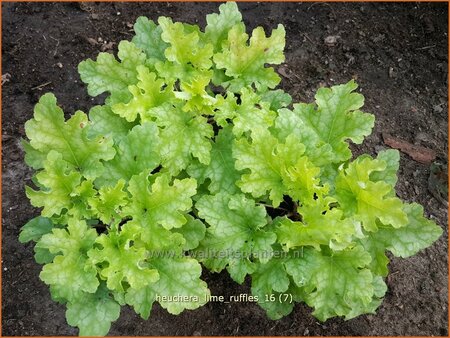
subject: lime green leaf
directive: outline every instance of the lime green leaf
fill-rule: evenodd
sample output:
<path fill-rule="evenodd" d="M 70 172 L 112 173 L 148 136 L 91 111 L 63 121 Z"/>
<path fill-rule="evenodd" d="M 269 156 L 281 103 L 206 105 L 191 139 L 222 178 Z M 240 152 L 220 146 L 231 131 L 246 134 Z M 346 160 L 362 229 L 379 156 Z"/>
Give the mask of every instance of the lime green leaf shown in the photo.
<path fill-rule="evenodd" d="M 242 16 L 235 2 L 227 2 L 219 6 L 219 14 L 215 13 L 206 16 L 206 20 L 207 24 L 205 28 L 205 33 L 202 40 L 207 41 L 213 45 L 213 51 L 216 53 L 222 51 L 222 45 L 228 41 L 228 34 L 231 28 L 236 25 L 242 26 L 245 31 L 245 26 L 242 20 Z M 225 73 L 224 69 L 219 69 L 215 68 L 213 75 L 213 82 L 218 85 L 220 85 L 225 81 L 230 79 Z"/>
<path fill-rule="evenodd" d="M 101 106 L 95 106 L 90 109 L 89 113 L 89 117 L 91 124 L 87 132 L 87 136 L 90 138 L 95 138 L 101 136 L 111 138 L 116 142 L 119 142 L 128 134 L 129 130 L 133 128 L 134 124 L 129 122 L 113 113 L 110 107 L 106 105 Z"/>
<path fill-rule="evenodd" d="M 316 105 L 312 104 L 294 104 L 294 111 L 284 110 L 284 112 L 277 121 L 277 128 L 284 137 L 294 132 L 304 144 L 309 146 L 312 150 L 306 154 L 320 160 L 320 156 L 325 156 L 325 160 L 320 161 L 322 165 L 329 161 L 336 163 L 342 162 L 351 158 L 351 152 L 346 141 L 348 139 L 358 144 L 362 143 L 364 137 L 370 134 L 374 124 L 374 116 L 357 110 L 362 107 L 364 103 L 363 95 L 352 92 L 358 87 L 353 80 L 344 85 L 340 85 L 329 88 L 323 88 L 319 89 L 315 97 Z"/>
<path fill-rule="evenodd" d="M 74 167 L 80 169 L 83 175 L 87 178 L 94 178 L 100 174 L 102 169 L 101 160 L 107 161 L 113 157 L 115 152 L 112 146 L 112 140 L 104 138 L 88 139 L 86 133 L 88 121 L 87 116 L 78 110 L 68 121 L 64 121 L 64 113 L 56 104 L 56 97 L 52 94 L 46 94 L 41 97 L 39 102 L 35 107 L 34 119 L 27 121 L 25 125 L 26 134 L 30 140 L 30 144 L 34 149 L 47 154 L 53 150 L 58 152 L 62 155 L 63 159 L 69 163 Z"/>
<path fill-rule="evenodd" d="M 252 256 L 256 258 L 261 262 L 264 263 L 270 260 L 273 255 L 273 251 L 272 246 L 276 241 L 276 235 L 273 230 L 268 227 L 262 231 L 258 231 L 253 234 L 253 237 L 250 243 L 250 248 L 246 250 L 252 251 Z"/>
<path fill-rule="evenodd" d="M 266 68 L 264 64 L 281 64 L 284 60 L 283 50 L 285 45 L 285 32 L 284 27 L 280 24 L 277 29 L 273 30 L 271 37 L 266 37 L 263 28 L 259 27 L 253 30 L 249 43 L 247 42 L 249 37 L 245 32 L 245 26 L 237 24 L 228 31 L 228 40 L 222 43 L 223 52 L 215 54 L 213 58 L 217 68 L 221 69 L 225 69 L 225 74 L 233 79 L 222 84 L 230 91 L 234 92 L 238 92 L 241 88 L 255 84 L 257 89 L 262 91 L 268 88 L 274 88 L 280 81 L 280 77 L 274 72 L 273 68 Z"/>
<path fill-rule="evenodd" d="M 79 64 L 78 69 L 81 79 L 84 83 L 88 84 L 88 93 L 92 96 L 96 96 L 105 92 L 109 92 L 112 96 L 113 103 L 128 101 L 131 97 L 127 87 L 137 83 L 137 66 L 145 64 L 146 56 L 144 52 L 134 44 L 128 41 L 121 41 L 118 46 L 119 51 L 118 55 L 120 62 L 116 60 L 112 54 L 106 53 L 100 53 L 95 61 L 90 59 L 83 61 Z"/>
<path fill-rule="evenodd" d="M 193 178 L 180 180 L 176 179 L 172 182 L 170 176 L 166 174 L 159 175 L 155 179 L 149 191 L 148 173 L 144 171 L 139 175 L 133 176 L 129 183 L 128 191 L 131 193 L 133 203 L 129 204 L 124 211 L 129 216 L 138 218 L 145 217 L 149 222 L 159 224 L 168 229 L 180 227 L 187 222 L 184 213 L 190 209 L 192 205 L 191 197 L 196 193 L 196 182 Z"/>
<path fill-rule="evenodd" d="M 387 290 L 387 286 L 382 277 L 380 276 L 375 276 L 373 281 L 374 289 L 374 295 L 379 298 L 383 297 L 385 294 Z"/>
<path fill-rule="evenodd" d="M 237 183 L 243 192 L 250 193 L 255 197 L 261 197 L 270 191 L 269 197 L 272 201 L 275 208 L 281 203 L 285 189 L 283 184 L 281 175 L 282 167 L 279 156 L 276 156 L 276 149 L 279 144 L 278 140 L 265 131 L 251 135 L 253 139 L 251 144 L 244 138 L 238 139 L 234 144 L 233 151 L 233 155 L 236 159 L 235 167 L 239 170 L 251 169 L 251 173 L 243 174 L 241 180 Z"/>
<path fill-rule="evenodd" d="M 161 37 L 162 29 L 151 20 L 146 17 L 138 17 L 134 26 L 134 30 L 136 34 L 133 38 L 132 41 L 137 47 L 141 49 L 146 53 L 149 63 L 153 64 L 158 61 L 165 61 L 164 51 L 169 45 L 162 40 Z"/>
<path fill-rule="evenodd" d="M 45 190 L 36 191 L 27 186 L 26 191 L 27 196 L 30 200 L 32 205 L 38 207 L 44 207 L 41 213 L 42 216 L 47 217 L 60 214 L 64 208 L 73 207 L 73 201 L 72 197 L 75 192 L 76 187 L 81 183 L 81 175 L 70 166 L 67 162 L 63 160 L 62 155 L 52 150 L 48 155 L 44 165 L 45 169 L 37 174 L 36 178 L 39 183 Z"/>
<path fill-rule="evenodd" d="M 182 235 L 185 240 L 185 244 L 183 246 L 183 250 L 192 250 L 198 247 L 199 243 L 205 236 L 206 228 L 204 224 L 198 219 L 196 219 L 189 215 L 186 215 L 187 221 L 181 228 L 177 228 L 173 230 L 173 231 Z"/>
<path fill-rule="evenodd" d="M 348 215 L 353 213 L 357 219 L 361 220 L 364 228 L 368 231 L 376 231 L 378 227 L 376 222 L 379 220 L 384 224 L 389 224 L 397 228 L 404 226 L 408 223 L 407 216 L 403 210 L 403 204 L 401 200 L 396 197 L 392 197 L 392 186 L 383 181 L 373 182 L 369 179 L 372 172 L 383 171 L 386 169 L 386 162 L 368 157 L 361 157 L 350 163 L 347 168 L 341 170 L 336 180 L 336 197 L 342 209 Z"/>
<path fill-rule="evenodd" d="M 242 88 L 240 98 L 241 102 L 235 111 L 235 116 L 233 120 L 234 127 L 233 128 L 233 132 L 238 138 L 246 131 L 257 131 L 261 129 L 268 129 L 273 123 L 277 114 L 269 109 L 269 104 L 265 102 L 261 102 L 260 98 L 256 93 L 246 88 Z"/>
<path fill-rule="evenodd" d="M 286 251 L 292 248 L 296 248 L 304 246 L 311 246 L 319 250 L 321 245 L 329 246 L 334 249 L 342 249 L 350 245 L 355 237 L 363 237 L 360 227 L 360 223 L 352 219 L 343 217 L 343 212 L 335 208 L 331 209 L 329 205 L 335 201 L 331 198 L 324 198 L 326 199 L 319 198 L 312 203 L 298 207 L 298 211 L 302 216 L 302 222 L 296 222 L 284 217 L 276 220 L 278 243 L 282 244 Z"/>
<path fill-rule="evenodd" d="M 211 79 L 213 75 L 213 70 L 206 70 L 195 68 L 189 63 L 185 65 L 180 64 L 175 62 L 166 61 L 164 62 L 159 62 L 155 64 L 155 68 L 157 72 L 159 77 L 162 77 L 165 81 L 169 83 L 173 83 L 179 81 L 182 83 L 191 83 L 193 79 L 198 77 Z"/>
<path fill-rule="evenodd" d="M 384 161 L 386 164 L 386 168 L 382 171 L 375 171 L 370 174 L 370 179 L 375 182 L 379 181 L 383 181 L 391 185 L 394 189 L 397 182 L 397 172 L 399 168 L 399 164 L 400 158 L 399 151 L 394 149 L 389 149 L 380 152 L 377 157 L 377 160 Z"/>
<path fill-rule="evenodd" d="M 173 84 L 166 85 L 162 79 L 157 79 L 156 74 L 152 72 L 145 66 L 137 66 L 137 76 L 138 81 L 136 85 L 130 85 L 128 88 L 133 97 L 129 102 L 125 103 L 121 102 L 112 106 L 112 111 L 130 122 L 134 122 L 139 115 L 142 121 L 145 121 L 146 114 L 149 109 L 161 105 L 166 102 L 170 102 L 174 99 L 173 90 Z"/>
<path fill-rule="evenodd" d="M 206 20 L 207 24 L 205 30 L 205 40 L 210 41 L 214 48 L 214 52 L 220 51 L 222 47 L 222 43 L 227 39 L 229 30 L 235 25 L 241 23 L 242 19 L 242 16 L 235 2 L 227 2 L 219 6 L 219 14 L 215 13 L 207 15 Z"/>
<path fill-rule="evenodd" d="M 261 96 L 261 100 L 270 104 L 270 109 L 274 111 L 276 111 L 280 109 L 280 108 L 287 107 L 292 101 L 292 97 L 287 93 L 280 89 L 276 89 L 278 90 L 271 90 L 264 92 Z"/>
<path fill-rule="evenodd" d="M 344 85 L 335 86 L 330 89 L 326 88 L 319 89 L 315 97 L 318 110 L 313 112 L 309 110 L 303 113 L 299 112 L 302 116 L 303 120 L 308 127 L 320 131 L 318 134 L 319 139 L 331 145 L 338 158 L 345 160 L 349 158 L 351 153 L 345 140 L 349 139 L 358 144 L 362 143 L 364 137 L 370 134 L 374 124 L 374 116 L 370 114 L 364 113 L 358 110 L 364 103 L 364 99 L 361 94 L 353 93 L 357 86 L 353 80 Z"/>
<path fill-rule="evenodd" d="M 419 251 L 429 246 L 441 236 L 443 232 L 441 228 L 434 222 L 425 218 L 423 215 L 423 207 L 415 203 L 404 205 L 404 211 L 408 218 L 408 224 L 404 227 L 396 229 L 395 228 L 383 227 L 382 232 L 384 232 L 384 239 L 389 237 L 390 242 L 387 248 L 390 251 L 396 256 L 405 258 L 414 255 Z"/>
<path fill-rule="evenodd" d="M 304 249 L 302 257 L 290 259 L 285 264 L 287 272 L 291 275 L 298 286 L 306 288 L 306 303 L 315 308 L 313 315 L 322 321 L 334 316 L 354 317 L 359 310 L 360 315 L 372 302 L 374 295 L 374 286 L 373 277 L 370 271 L 366 266 L 370 263 L 371 257 L 360 245 L 356 247 L 337 252 L 327 253 L 313 249 Z"/>
<path fill-rule="evenodd" d="M 218 126 L 220 126 L 224 128 L 228 126 L 230 121 L 236 116 L 236 112 L 239 108 L 237 101 L 237 97 L 233 93 L 229 92 L 225 96 L 219 95 L 221 94 L 216 95 L 216 101 L 214 115 L 214 119 Z"/>
<path fill-rule="evenodd" d="M 161 279 L 152 286 L 155 291 L 156 295 L 169 297 L 172 296 L 185 296 L 189 298 L 188 301 L 173 301 L 169 300 L 165 301 L 156 299 L 162 307 L 167 309 L 170 314 L 179 314 L 185 309 L 195 309 L 205 304 L 209 293 L 206 283 L 200 279 L 201 273 L 201 266 L 196 260 L 184 257 L 179 259 L 170 258 L 155 260 L 151 262 L 152 267 L 160 271 Z"/>
<path fill-rule="evenodd" d="M 134 175 L 140 174 L 144 170 L 153 171 L 160 163 L 160 157 L 158 151 L 159 143 L 158 128 L 153 122 L 148 122 L 141 125 L 138 125 L 131 129 L 126 137 L 121 140 L 116 150 L 116 156 L 111 160 L 104 164 L 105 169 L 103 175 L 96 180 L 96 184 L 113 186 L 118 180 L 123 179 L 127 181 Z"/>
<path fill-rule="evenodd" d="M 50 251 L 49 250 L 45 248 L 41 248 L 37 245 L 35 245 L 34 250 L 35 254 L 34 255 L 35 261 L 39 264 L 44 264 L 51 263 L 55 257 L 57 255 L 50 253 Z"/>
<path fill-rule="evenodd" d="M 74 299 L 80 295 L 83 291 L 91 293 L 95 292 L 99 284 L 95 267 L 88 262 L 86 253 L 92 247 L 97 236 L 96 231 L 87 227 L 86 223 L 72 218 L 69 222 L 67 229 L 62 229 L 54 228 L 52 232 L 43 236 L 35 247 L 41 249 L 46 249 L 52 254 L 58 254 L 50 264 L 46 264 L 43 268 L 40 277 L 46 284 L 63 287 L 62 297 L 68 300 Z"/>
<path fill-rule="evenodd" d="M 360 307 L 355 307 L 346 315 L 345 319 L 351 319 L 356 317 L 362 314 L 367 314 L 371 313 L 374 314 L 379 306 L 380 306 L 382 302 L 382 298 L 385 294 L 387 290 L 387 287 L 382 277 L 378 276 L 374 276 L 372 283 L 374 294 L 373 298 L 371 302 Z"/>
<path fill-rule="evenodd" d="M 192 156 L 196 157 L 200 162 L 207 165 L 210 161 L 211 142 L 210 139 L 214 135 L 212 126 L 207 123 L 207 119 L 202 116 L 197 116 L 184 112 L 178 107 L 167 104 L 153 109 L 149 113 L 156 118 L 156 123 L 160 128 L 160 144 L 159 148 L 163 167 L 167 168 L 172 175 L 177 175 L 182 169 L 186 169 L 192 160 Z"/>
<path fill-rule="evenodd" d="M 39 216 L 32 219 L 25 224 L 21 229 L 19 236 L 19 242 L 24 243 L 31 241 L 37 242 L 42 236 L 46 234 L 51 232 L 53 225 L 52 221 L 48 218 Z"/>
<path fill-rule="evenodd" d="M 247 257 L 240 257 L 237 255 L 239 257 L 234 257 L 230 259 L 227 268 L 227 270 L 234 281 L 240 284 L 244 282 L 246 276 L 252 274 L 256 269 L 256 264 Z"/>
<path fill-rule="evenodd" d="M 48 249 L 51 253 L 58 254 L 62 254 L 66 256 L 73 254 L 74 255 L 86 254 L 86 253 L 92 246 L 97 236 L 97 234 L 95 230 L 88 227 L 85 221 L 76 220 L 75 218 L 70 218 L 69 220 L 67 229 L 54 228 L 51 233 L 42 236 L 38 243 L 39 247 Z"/>
<path fill-rule="evenodd" d="M 266 310 L 268 317 L 274 320 L 279 319 L 287 315 L 292 311 L 294 304 L 286 301 L 282 298 L 280 303 L 280 294 L 285 292 L 289 293 L 288 289 L 290 285 L 290 281 L 283 264 L 285 259 L 274 258 L 264 264 L 258 264 L 258 268 L 252 275 L 252 287 L 251 285 L 252 294 L 258 297 L 258 303 L 262 308 Z"/>
<path fill-rule="evenodd" d="M 192 178 L 180 180 L 176 179 L 171 182 L 170 176 L 166 174 L 158 175 L 150 185 L 148 178 L 149 174 L 144 171 L 139 175 L 133 176 L 130 180 L 128 190 L 132 196 L 131 202 L 123 210 L 123 215 L 133 217 L 129 223 L 133 224 L 140 228 L 140 236 L 149 249 L 175 248 L 184 244 L 184 240 L 181 234 L 171 232 L 171 228 L 179 228 L 187 222 L 186 214 L 190 209 L 192 205 L 192 201 L 191 197 L 196 194 L 196 181 Z"/>
<path fill-rule="evenodd" d="M 382 241 L 379 237 L 383 238 L 383 231 L 380 227 L 377 232 L 369 232 L 365 238 L 361 239 L 361 244 L 367 252 L 371 255 L 372 259 L 369 266 L 372 272 L 377 275 L 383 276 L 387 276 L 389 271 L 388 268 L 389 259 L 386 255 L 386 243 Z"/>
<path fill-rule="evenodd" d="M 70 294 L 68 294 L 67 289 L 63 286 L 58 284 L 54 284 L 49 286 L 50 295 L 52 300 L 61 304 L 67 304 L 69 299 L 70 299 L 71 302 L 75 302 L 78 299 L 85 295 L 85 292 L 78 290 L 74 293 Z"/>
<path fill-rule="evenodd" d="M 232 278 L 239 282 L 243 281 L 245 274 L 253 272 L 251 264 L 245 261 L 254 254 L 259 257 L 270 256 L 272 249 L 271 245 L 276 241 L 276 235 L 262 229 L 266 223 L 266 212 L 263 206 L 256 206 L 254 201 L 246 199 L 244 195 L 229 195 L 225 193 L 220 193 L 213 196 L 205 196 L 198 201 L 196 205 L 200 217 L 204 219 L 210 226 L 207 230 L 205 238 L 200 244 L 197 257 L 209 268 L 215 271 L 220 271 L 228 265 L 228 270 Z"/>
<path fill-rule="evenodd" d="M 127 194 L 123 189 L 125 185 L 125 181 L 120 179 L 114 187 L 105 186 L 100 188 L 98 196 L 92 197 L 87 200 L 92 209 L 97 215 L 100 220 L 105 224 L 116 223 L 121 220 L 122 216 L 121 215 L 120 208 L 127 204 L 128 201 Z"/>
<path fill-rule="evenodd" d="M 288 136 L 293 135 L 303 144 L 305 145 L 305 154 L 312 163 L 317 166 L 322 166 L 334 162 L 334 155 L 331 146 L 318 138 L 314 129 L 307 128 L 301 117 L 297 112 L 302 107 L 306 109 L 314 110 L 314 106 L 301 103 L 295 105 L 296 109 L 293 111 L 283 108 L 278 111 L 278 116 L 275 122 L 274 134 L 281 140 L 285 140 Z"/>
<path fill-rule="evenodd" d="M 69 325 L 76 326 L 79 328 L 79 336 L 103 336 L 107 334 L 113 321 L 117 320 L 120 314 L 120 305 L 112 299 L 106 287 L 103 286 L 98 289 L 96 293 L 85 293 L 83 297 L 74 302 L 67 303 L 66 319 Z"/>
<path fill-rule="evenodd" d="M 161 17 L 157 20 L 162 30 L 161 38 L 170 45 L 165 51 L 165 55 L 168 60 L 183 65 L 191 64 L 193 67 L 201 69 L 209 69 L 212 65 L 211 59 L 213 52 L 213 48 L 211 44 L 207 44 L 203 45 L 200 40 L 200 33 L 197 27 L 190 26 L 179 22 L 173 23 L 171 19 L 166 17 Z"/>
<path fill-rule="evenodd" d="M 139 289 L 132 289 L 134 288 L 129 289 L 125 295 L 125 300 L 126 304 L 132 306 L 137 314 L 139 314 L 145 321 L 149 318 L 153 304 L 156 296 L 155 292 L 151 286 L 149 286 Z"/>
<path fill-rule="evenodd" d="M 219 95 L 216 96 L 217 101 L 215 106 L 214 117 L 219 126 L 225 127 L 229 124 L 229 120 L 233 120 L 233 133 L 239 138 L 245 131 L 257 131 L 261 129 L 267 129 L 273 125 L 276 115 L 276 113 L 270 109 L 270 103 L 261 100 L 261 97 L 250 88 L 242 88 L 239 93 L 239 97 L 234 95 L 233 93 L 227 93 L 226 97 Z"/>
<path fill-rule="evenodd" d="M 392 252 L 395 256 L 405 258 L 413 255 L 425 248 L 429 246 L 442 235 L 442 229 L 432 221 L 423 217 L 423 207 L 418 204 L 415 203 L 411 204 L 405 204 L 403 209 L 408 218 L 408 225 L 398 228 L 387 225 L 379 224 L 378 231 L 369 233 L 361 242 L 364 247 L 372 256 L 371 270 L 376 274 L 383 276 L 388 275 L 388 270 L 387 265 L 389 261 L 385 254 L 387 250 Z"/>
<path fill-rule="evenodd" d="M 234 165 L 235 161 L 232 155 L 232 146 L 234 138 L 230 128 L 225 128 L 220 130 L 213 143 L 210 156 L 211 158 L 209 165 L 205 165 L 197 161 L 196 161 L 188 167 L 187 172 L 198 181 L 199 184 L 203 183 L 207 179 L 211 180 L 208 186 L 208 190 L 213 194 L 223 191 L 227 192 L 231 194 L 239 191 L 236 182 L 240 178 L 240 174 L 236 170 Z"/>
<path fill-rule="evenodd" d="M 198 27 L 177 22 L 174 24 L 170 18 L 161 17 L 157 20 L 162 30 L 161 39 L 170 45 L 165 51 L 165 56 L 168 61 L 162 62 L 158 62 L 155 66 L 159 74 L 168 81 L 174 81 L 181 80 L 181 82 L 189 82 L 197 76 L 205 76 L 211 78 L 213 71 L 208 71 L 212 65 L 211 59 L 213 52 L 213 46 L 210 44 L 205 44 L 201 38 L 202 34 Z"/>
<path fill-rule="evenodd" d="M 68 211 L 68 215 L 72 216 L 79 219 L 90 219 L 94 214 L 89 205 L 88 200 L 92 198 L 97 192 L 94 188 L 92 181 L 83 181 L 80 185 L 76 187 L 71 195 L 72 199 L 73 206 Z"/>
<path fill-rule="evenodd" d="M 32 168 L 36 170 L 43 168 L 45 159 L 47 154 L 38 150 L 37 150 L 31 146 L 29 142 L 28 143 L 25 139 L 21 139 L 21 144 L 25 153 L 24 159 L 26 164 Z"/>
<path fill-rule="evenodd" d="M 80 256 L 72 255 L 65 256 L 57 255 L 51 263 L 44 265 L 44 266 L 40 274 L 40 279 L 49 285 L 56 285 L 63 291 L 59 296 L 69 300 L 75 299 L 81 296 L 81 292 L 85 292 L 94 293 L 96 290 L 99 284 L 97 277 L 97 271 L 93 265 L 91 265 L 85 257 L 80 258 Z"/>
<path fill-rule="evenodd" d="M 213 106 L 216 102 L 216 99 L 208 94 L 206 90 L 212 78 L 208 75 L 203 75 L 199 74 L 198 76 L 194 77 L 188 81 L 181 83 L 181 92 L 175 92 L 176 97 L 187 101 L 183 108 L 184 111 L 196 112 L 200 114 L 209 115 L 213 115 Z"/>
<path fill-rule="evenodd" d="M 112 291 L 111 293 L 114 300 L 122 306 L 126 305 L 125 296 L 125 292 Z"/>
<path fill-rule="evenodd" d="M 195 260 L 187 257 L 177 258 L 167 258 L 152 259 L 151 266 L 158 271 L 161 277 L 156 283 L 149 284 L 148 286 L 140 290 L 130 289 L 127 293 L 125 298 L 127 303 L 134 307 L 135 311 L 141 315 L 144 319 L 148 319 L 153 303 L 156 301 L 171 314 L 178 314 L 187 309 L 195 309 L 205 304 L 210 293 L 204 281 L 200 280 L 201 272 L 201 265 Z"/>
<path fill-rule="evenodd" d="M 281 143 L 266 130 L 261 130 L 252 134 L 252 141 L 251 145 L 245 138 L 238 139 L 235 143 L 233 149 L 233 155 L 236 159 L 235 167 L 239 170 L 251 169 L 251 173 L 243 174 L 241 180 L 237 183 L 243 192 L 250 193 L 257 198 L 262 196 L 269 190 L 269 197 L 277 208 L 283 199 L 283 195 L 290 189 L 285 184 L 284 176 L 288 174 L 286 171 L 293 167 L 303 153 L 305 148 L 295 137 L 289 137 L 284 144 Z M 292 182 L 287 181 L 288 186 L 292 186 Z M 313 174 L 308 177 L 313 177 Z"/>
<path fill-rule="evenodd" d="M 120 230 L 110 230 L 107 235 L 103 234 L 97 238 L 96 243 L 100 245 L 100 248 L 94 248 L 88 252 L 89 258 L 93 264 L 97 264 L 107 262 L 106 265 L 99 264 L 100 275 L 107 280 L 107 285 L 110 290 L 123 291 L 123 282 L 127 282 L 131 288 L 139 289 L 159 279 L 159 275 L 157 271 L 148 267 L 147 256 L 147 252 L 145 248 L 134 244 L 135 239 L 139 237 L 139 231 L 128 222 Z"/>
<path fill-rule="evenodd" d="M 306 156 L 299 156 L 294 166 L 286 167 L 281 172 L 283 183 L 286 188 L 286 191 L 289 196 L 303 204 L 315 203 L 313 199 L 328 193 L 328 186 L 322 186 L 319 179 L 320 169 L 312 164 Z M 293 147 L 290 149 L 300 148 L 301 144 L 296 144 L 297 140 L 294 138 L 288 137 L 286 141 L 286 147 Z"/>
<path fill-rule="evenodd" d="M 32 219 L 25 224 L 21 229 L 19 236 L 19 242 L 24 243 L 31 241 L 38 242 L 44 234 L 45 235 L 51 233 L 54 226 L 52 221 L 48 218 L 39 216 Z M 47 248 L 42 248 L 37 245 L 36 244 L 34 248 L 35 256 L 34 254 L 35 259 L 38 264 L 44 264 L 51 263 L 56 255 L 51 253 Z"/>

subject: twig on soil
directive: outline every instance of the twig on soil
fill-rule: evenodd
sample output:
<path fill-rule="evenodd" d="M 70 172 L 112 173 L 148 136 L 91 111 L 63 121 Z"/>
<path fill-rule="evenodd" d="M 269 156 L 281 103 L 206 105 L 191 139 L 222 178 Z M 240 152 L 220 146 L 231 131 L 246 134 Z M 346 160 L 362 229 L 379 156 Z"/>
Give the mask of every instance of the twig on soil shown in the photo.
<path fill-rule="evenodd" d="M 423 50 L 430 49 L 436 47 L 436 45 L 428 45 L 430 46 L 419 47 L 421 48 L 416 48 L 416 50 Z"/>
<path fill-rule="evenodd" d="M 310 37 L 305 33 L 303 33 L 304 37 L 310 42 L 313 44 L 314 44 L 314 43 Z"/>
<path fill-rule="evenodd" d="M 391 283 L 392 282 L 391 279 L 393 276 L 399 273 L 399 271 L 393 271 L 395 272 L 390 272 L 387 277 L 386 280 L 387 283 Z"/>
<path fill-rule="evenodd" d="M 52 83 L 51 81 L 44 83 L 40 85 L 36 86 L 30 89 L 33 90 L 34 90 L 42 88 Z"/>
<path fill-rule="evenodd" d="M 20 281 L 21 280 L 19 280 L 22 275 L 24 274 L 25 270 L 21 270 L 18 275 L 11 284 L 12 286 L 16 284 L 16 283 Z"/>
<path fill-rule="evenodd" d="M 56 55 L 58 47 L 60 43 L 60 42 L 59 40 L 55 38 L 50 35 L 49 36 L 49 37 L 57 42 L 53 55 L 54 56 Z"/>
<path fill-rule="evenodd" d="M 135 35 L 129 32 L 123 31 L 118 31 L 119 33 L 130 36 L 134 36 Z"/>

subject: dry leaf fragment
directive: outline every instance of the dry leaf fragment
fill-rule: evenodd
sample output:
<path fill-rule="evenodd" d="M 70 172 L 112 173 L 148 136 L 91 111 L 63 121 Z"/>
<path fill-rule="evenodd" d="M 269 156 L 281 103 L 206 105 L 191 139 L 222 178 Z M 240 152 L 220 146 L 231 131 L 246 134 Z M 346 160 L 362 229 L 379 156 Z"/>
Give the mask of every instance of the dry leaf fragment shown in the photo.
<path fill-rule="evenodd" d="M 434 150 L 421 146 L 412 144 L 408 142 L 392 136 L 386 133 L 383 133 L 383 139 L 385 144 L 393 148 L 397 149 L 410 156 L 414 160 L 421 163 L 425 164 L 429 164 L 433 162 L 436 157 L 436 153 Z"/>

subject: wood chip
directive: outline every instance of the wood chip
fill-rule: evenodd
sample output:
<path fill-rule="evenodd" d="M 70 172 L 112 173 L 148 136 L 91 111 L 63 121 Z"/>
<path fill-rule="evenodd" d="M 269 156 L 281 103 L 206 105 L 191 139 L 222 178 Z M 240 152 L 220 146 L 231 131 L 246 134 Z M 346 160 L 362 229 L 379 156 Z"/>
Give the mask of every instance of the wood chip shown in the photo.
<path fill-rule="evenodd" d="M 91 38 L 87 38 L 87 40 L 90 44 L 94 46 L 99 44 L 96 39 Z"/>
<path fill-rule="evenodd" d="M 412 144 L 408 142 L 392 136 L 387 133 L 383 133 L 382 135 L 385 144 L 395 149 L 397 149 L 410 156 L 414 160 L 421 163 L 425 164 L 429 164 L 433 162 L 436 157 L 436 153 L 434 150 L 421 146 Z"/>
<path fill-rule="evenodd" d="M 105 42 L 100 48 L 101 51 L 104 52 L 110 50 L 112 50 L 113 46 L 117 43 L 113 42 L 106 43 L 106 40 Z"/>
<path fill-rule="evenodd" d="M 287 73 L 287 70 L 284 66 L 280 66 L 277 70 L 279 71 L 277 72 L 283 76 L 283 77 L 288 79 L 292 79 L 291 75 Z"/>
<path fill-rule="evenodd" d="M 10 81 L 11 77 L 12 76 L 8 73 L 6 73 L 2 75 L 1 78 L 1 83 L 2 85 L 5 84 L 5 83 Z"/>

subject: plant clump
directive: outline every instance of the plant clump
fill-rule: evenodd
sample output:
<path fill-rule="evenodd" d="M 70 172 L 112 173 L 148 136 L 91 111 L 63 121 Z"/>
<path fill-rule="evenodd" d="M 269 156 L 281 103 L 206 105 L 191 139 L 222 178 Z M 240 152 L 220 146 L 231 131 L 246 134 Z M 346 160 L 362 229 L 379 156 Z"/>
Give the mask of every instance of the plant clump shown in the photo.
<path fill-rule="evenodd" d="M 400 154 L 394 150 L 380 151 L 375 159 L 369 155 L 352 158 L 349 141 L 359 144 L 370 134 L 374 125 L 374 115 L 361 111 L 364 101 L 354 81 L 318 90 L 313 103 L 292 103 L 290 95 L 277 87 L 281 79 L 271 66 L 284 62 L 285 30 L 281 24 L 268 36 L 260 26 L 248 34 L 236 3 L 229 2 L 219 7 L 219 14 L 208 14 L 206 29 L 160 17 L 156 23 L 143 16 L 137 19 L 133 41 L 122 41 L 118 46 L 118 58 L 106 52 L 80 63 L 79 73 L 91 96 L 107 93 L 104 104 L 92 107 L 88 114 L 78 110 L 67 121 L 53 94 L 44 94 L 35 107 L 34 118 L 26 123 L 25 160 L 36 172 L 26 193 L 33 206 L 41 208 L 41 215 L 29 221 L 22 229 L 19 238 L 21 242 L 33 241 L 36 261 L 44 266 L 39 277 L 49 286 L 53 300 L 67 305 L 66 322 L 79 328 L 81 335 L 105 335 L 119 315 L 121 306 L 129 305 L 146 320 L 155 301 L 173 315 L 205 305 L 211 293 L 201 277 L 202 267 L 216 273 L 226 269 L 237 284 L 249 279 L 253 297 L 273 320 L 291 313 L 295 302 L 304 302 L 314 309 L 313 315 L 322 321 L 339 315 L 349 319 L 362 314 L 375 312 L 387 290 L 384 279 L 388 274 L 388 250 L 395 256 L 408 257 L 428 246 L 443 233 L 434 222 L 424 218 L 422 205 L 402 202 L 395 193 Z"/>

